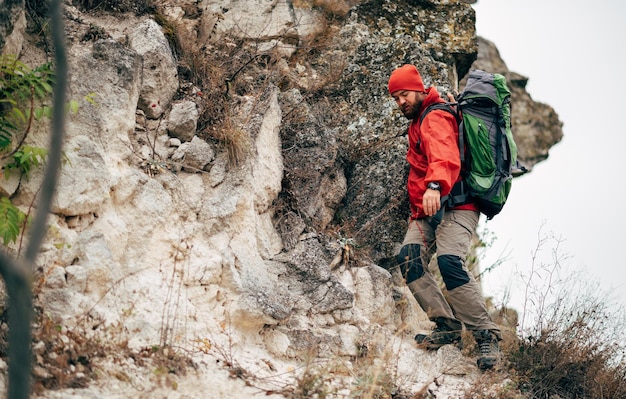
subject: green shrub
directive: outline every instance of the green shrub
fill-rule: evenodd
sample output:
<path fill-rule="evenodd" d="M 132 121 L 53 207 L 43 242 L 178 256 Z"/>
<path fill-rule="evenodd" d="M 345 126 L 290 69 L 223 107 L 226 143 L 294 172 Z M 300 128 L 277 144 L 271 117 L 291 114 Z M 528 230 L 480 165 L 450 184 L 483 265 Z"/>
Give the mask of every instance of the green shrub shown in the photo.
<path fill-rule="evenodd" d="M 54 79 L 54 74 L 51 63 L 45 63 L 33 69 L 30 68 L 11 55 L 1 55 L 0 60 L 0 154 L 4 171 L 4 177 L 8 178 L 11 173 L 18 173 L 22 176 L 27 177 L 32 168 L 40 166 L 44 161 L 47 153 L 45 148 L 34 147 L 24 144 L 34 121 L 50 115 L 51 111 L 50 107 L 42 103 L 51 96 Z M 27 220 L 26 215 L 19 209 L 13 205 L 9 198 L 0 197 L 0 235 L 5 246 L 11 242 L 15 242 Z"/>

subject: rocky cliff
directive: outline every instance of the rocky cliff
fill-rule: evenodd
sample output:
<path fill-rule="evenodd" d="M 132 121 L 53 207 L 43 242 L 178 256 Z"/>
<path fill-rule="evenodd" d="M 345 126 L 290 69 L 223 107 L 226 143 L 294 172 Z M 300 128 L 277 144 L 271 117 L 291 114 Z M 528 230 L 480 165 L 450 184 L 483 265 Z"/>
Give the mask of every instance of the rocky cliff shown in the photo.
<path fill-rule="evenodd" d="M 434 354 L 414 348 L 412 336 L 430 325 L 407 290 L 389 271 L 406 227 L 405 175 L 406 122 L 386 92 L 389 71 L 405 62 L 417 64 L 426 82 L 443 92 L 455 90 L 470 67 L 505 74 L 513 92 L 514 131 L 522 161 L 528 168 L 547 158 L 550 147 L 561 139 L 561 124 L 551 106 L 534 102 L 524 88 L 528 78 L 508 70 L 492 43 L 475 37 L 474 10 L 465 2 L 443 0 L 367 1 L 288 0 L 119 2 L 83 0 L 65 3 L 71 97 L 82 103 L 77 113 L 69 115 L 64 150 L 66 158 L 35 275 L 35 298 L 39 315 L 34 344 L 36 386 L 41 397 L 248 398 L 261 393 L 274 398 L 339 397 L 459 397 L 480 378 L 470 353 L 445 347 Z M 23 21 L 20 7 L 13 9 L 2 43 L 32 67 L 46 60 L 45 41 Z M 43 174 L 35 170 L 28 180 L 1 183 L 4 194 L 26 211 L 36 199 Z M 26 138 L 30 144 L 46 146 L 48 126 L 42 124 Z"/>

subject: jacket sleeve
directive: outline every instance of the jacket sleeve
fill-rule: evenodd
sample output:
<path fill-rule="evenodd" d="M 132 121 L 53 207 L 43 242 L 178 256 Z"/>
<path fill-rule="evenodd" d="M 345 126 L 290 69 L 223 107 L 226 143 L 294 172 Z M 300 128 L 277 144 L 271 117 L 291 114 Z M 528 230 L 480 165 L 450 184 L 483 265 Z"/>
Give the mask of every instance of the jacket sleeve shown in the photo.
<path fill-rule="evenodd" d="M 428 160 L 428 165 L 425 178 L 425 184 L 432 182 L 440 182 L 442 196 L 448 195 L 451 191 L 452 187 L 459 178 L 461 165 L 458 143 L 458 125 L 454 116 L 449 112 L 442 110 L 434 110 L 428 114 L 422 123 L 420 128 L 422 140 L 422 148 Z"/>

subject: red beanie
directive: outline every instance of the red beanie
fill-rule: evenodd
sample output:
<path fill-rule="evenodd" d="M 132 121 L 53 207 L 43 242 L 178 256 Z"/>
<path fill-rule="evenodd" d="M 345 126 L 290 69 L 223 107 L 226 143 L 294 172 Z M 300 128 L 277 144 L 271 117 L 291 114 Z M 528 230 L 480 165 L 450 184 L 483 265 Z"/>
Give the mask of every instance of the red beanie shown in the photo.
<path fill-rule="evenodd" d="M 390 94 L 400 90 L 406 90 L 424 92 L 425 90 L 422 79 L 417 69 L 414 65 L 407 64 L 398 68 L 391 73 L 388 84 L 388 89 Z"/>

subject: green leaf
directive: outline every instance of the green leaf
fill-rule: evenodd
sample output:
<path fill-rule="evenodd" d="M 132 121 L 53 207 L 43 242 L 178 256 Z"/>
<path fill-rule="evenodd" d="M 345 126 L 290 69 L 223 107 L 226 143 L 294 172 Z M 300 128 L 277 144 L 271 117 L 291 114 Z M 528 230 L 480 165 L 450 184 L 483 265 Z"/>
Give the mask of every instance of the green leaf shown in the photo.
<path fill-rule="evenodd" d="M 10 98 L 2 98 L 4 99 L 0 99 L 0 103 L 4 103 L 12 105 L 12 106 L 16 106 L 17 104 L 18 103 L 14 100 Z"/>
<path fill-rule="evenodd" d="M 44 109 L 42 108 L 38 108 L 33 111 L 35 112 L 34 115 L 36 120 L 40 120 L 44 114 Z"/>
<path fill-rule="evenodd" d="M 73 100 L 72 99 L 69 103 L 69 109 L 70 113 L 74 114 L 78 112 L 79 107 L 79 103 L 77 101 Z"/>
<path fill-rule="evenodd" d="M 11 242 L 15 242 L 19 234 L 21 225 L 26 218 L 26 215 L 18 208 L 13 205 L 7 197 L 0 197 L 0 236 L 2 239 L 5 246 Z"/>
<path fill-rule="evenodd" d="M 96 99 L 95 101 L 96 93 L 92 92 L 90 92 L 83 98 L 92 105 L 96 106 L 97 104 Z"/>
<path fill-rule="evenodd" d="M 53 89 L 51 85 L 44 81 L 41 81 L 40 83 L 41 87 L 45 90 L 46 94 L 51 94 L 53 91 Z"/>
<path fill-rule="evenodd" d="M 43 113 L 43 115 L 47 118 L 51 118 L 52 114 L 52 107 L 50 107 L 45 105 L 42 107 Z"/>
<path fill-rule="evenodd" d="M 37 167 L 44 162 L 47 152 L 48 151 L 44 148 L 25 145 L 23 147 L 15 152 L 12 157 L 12 161 L 5 165 L 5 175 L 9 174 L 11 170 L 17 170 L 27 177 L 32 167 Z"/>
<path fill-rule="evenodd" d="M 47 93 L 38 86 L 33 86 L 34 90 L 35 96 L 40 99 L 45 97 Z"/>
<path fill-rule="evenodd" d="M 19 108 L 15 107 L 11 110 L 11 113 L 18 118 L 20 121 L 25 122 L 26 120 L 26 116 Z"/>

